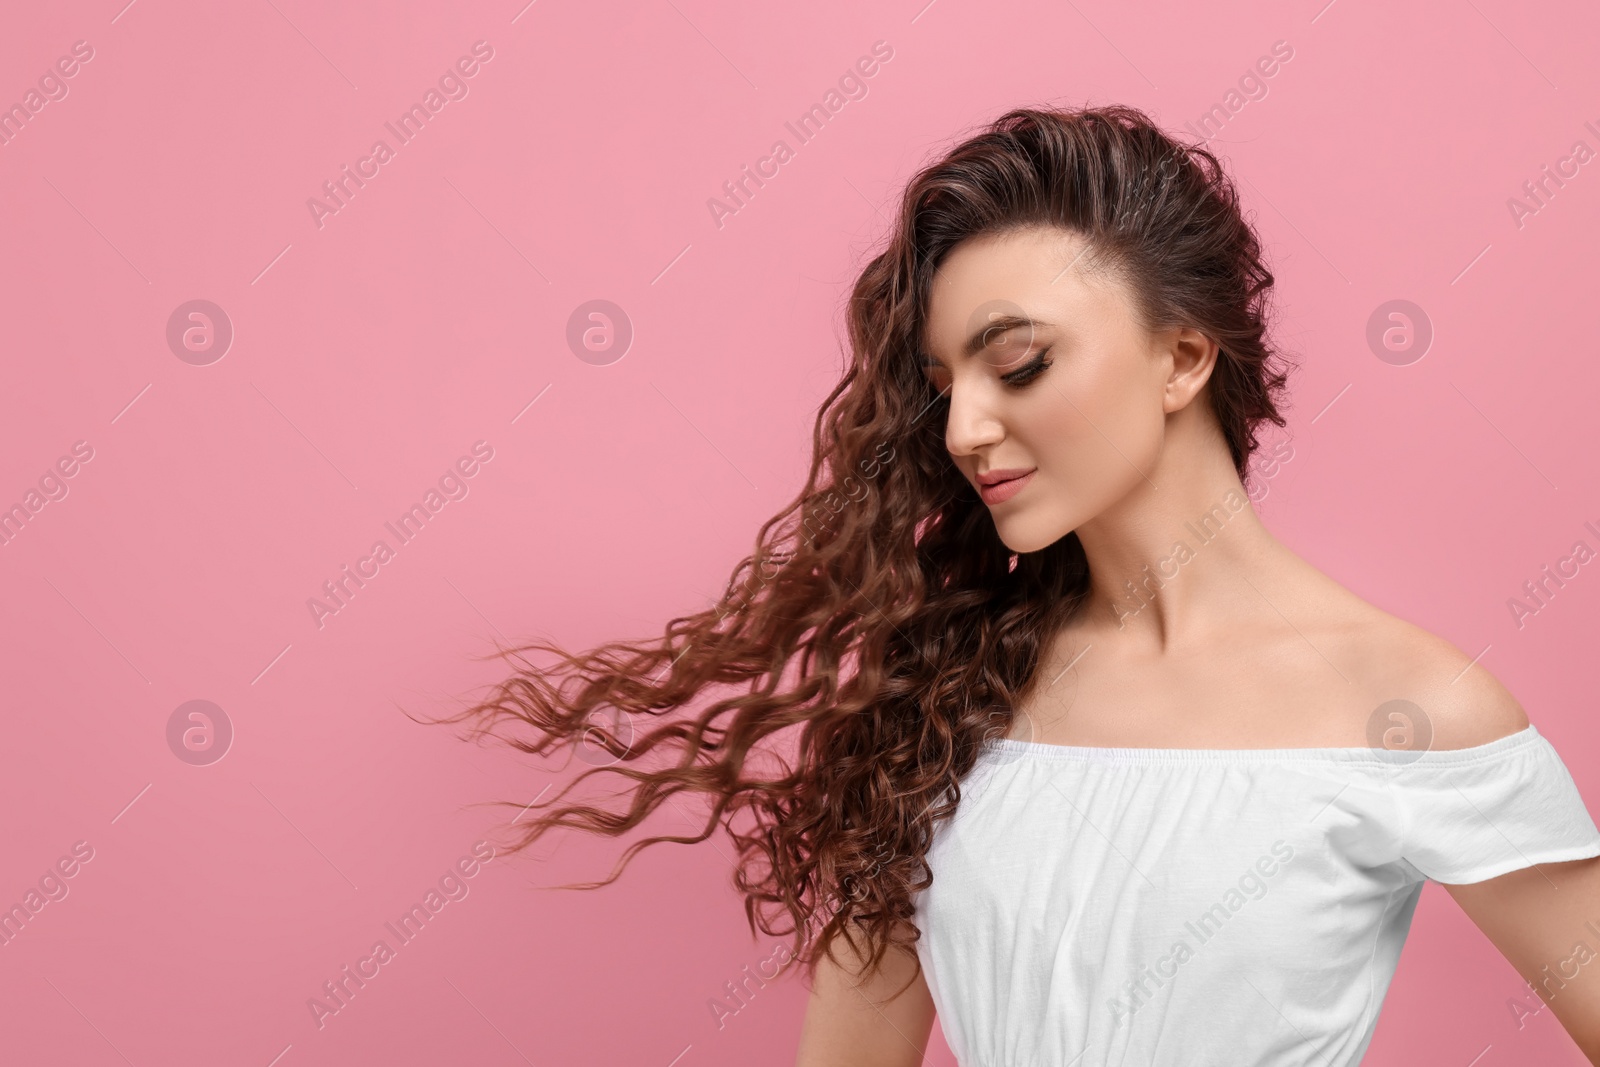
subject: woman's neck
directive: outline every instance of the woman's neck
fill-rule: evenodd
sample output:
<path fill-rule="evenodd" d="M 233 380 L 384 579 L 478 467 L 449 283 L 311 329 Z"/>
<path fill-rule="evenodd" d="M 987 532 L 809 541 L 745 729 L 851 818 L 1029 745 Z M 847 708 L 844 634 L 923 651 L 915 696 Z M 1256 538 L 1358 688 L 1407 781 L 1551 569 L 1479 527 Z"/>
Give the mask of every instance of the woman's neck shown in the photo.
<path fill-rule="evenodd" d="M 1278 579 L 1305 565 L 1261 523 L 1224 447 L 1169 447 L 1127 496 L 1076 529 L 1090 566 L 1090 596 L 1081 619 L 1081 633 L 1148 646 L 1153 653 L 1205 640 L 1238 619 L 1271 610 L 1259 589 L 1281 585 Z"/>

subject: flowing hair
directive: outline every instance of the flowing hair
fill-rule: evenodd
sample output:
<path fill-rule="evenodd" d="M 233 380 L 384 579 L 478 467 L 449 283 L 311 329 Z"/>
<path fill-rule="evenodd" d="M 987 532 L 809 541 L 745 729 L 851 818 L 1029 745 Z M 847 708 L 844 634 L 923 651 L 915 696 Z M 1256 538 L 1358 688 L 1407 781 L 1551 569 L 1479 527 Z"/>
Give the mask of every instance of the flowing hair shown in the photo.
<path fill-rule="evenodd" d="M 1134 107 L 1011 110 L 919 172 L 904 191 L 889 241 L 856 278 L 848 304 L 849 364 L 816 415 L 809 478 L 790 505 L 764 524 L 714 607 L 670 620 L 659 639 L 610 642 L 576 655 L 542 641 L 498 653 L 550 652 L 554 663 L 537 668 L 526 660 L 483 701 L 449 718 L 536 756 L 570 744 L 591 767 L 513 823 L 513 851 L 562 826 L 620 838 L 678 793 L 699 794 L 710 806 L 698 835 L 654 835 L 630 844 L 606 879 L 569 888 L 598 888 L 615 880 L 638 850 L 660 841 L 700 842 L 722 826 L 739 851 L 732 881 L 743 896 L 752 934 L 793 935 L 791 955 L 811 974 L 841 934 L 872 974 L 891 946 L 914 950 L 916 896 L 933 881 L 926 857 L 936 826 L 956 810 L 963 780 L 987 740 L 1008 732 L 1014 709 L 1035 681 L 1044 644 L 1079 608 L 1088 592 L 1088 562 L 1075 532 L 1034 553 L 1014 554 L 1000 541 L 990 514 L 944 448 L 945 395 L 936 392 L 919 364 L 930 281 L 947 254 L 963 240 L 1037 225 L 1065 229 L 1085 237 L 1091 264 L 1112 268 L 1128 284 L 1139 320 L 1150 330 L 1193 326 L 1220 345 L 1208 395 L 1242 480 L 1263 419 L 1285 425 L 1275 402 L 1287 379 L 1266 336 L 1271 275 L 1232 181 L 1206 147 L 1177 143 Z M 626 778 L 624 811 L 565 801 L 572 789 L 595 773 Z"/>

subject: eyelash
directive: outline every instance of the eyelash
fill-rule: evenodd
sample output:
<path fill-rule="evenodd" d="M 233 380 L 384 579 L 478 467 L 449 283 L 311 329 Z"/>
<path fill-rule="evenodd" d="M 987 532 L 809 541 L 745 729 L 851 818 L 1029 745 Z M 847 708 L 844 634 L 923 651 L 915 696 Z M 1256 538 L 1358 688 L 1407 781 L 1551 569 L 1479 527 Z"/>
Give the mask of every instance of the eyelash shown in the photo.
<path fill-rule="evenodd" d="M 1046 348 L 1021 368 L 1001 378 L 1006 384 L 1019 388 L 1028 384 L 1052 364 L 1053 360 L 1047 359 L 1051 348 Z"/>
<path fill-rule="evenodd" d="M 1029 384 L 1053 364 L 1053 360 L 1048 358 L 1052 346 L 1043 350 L 1022 367 L 1001 377 L 1001 381 L 1015 388 L 1023 388 Z M 937 399 L 948 399 L 948 386 Z M 932 361 L 928 361 L 928 366 L 937 366 Z"/>

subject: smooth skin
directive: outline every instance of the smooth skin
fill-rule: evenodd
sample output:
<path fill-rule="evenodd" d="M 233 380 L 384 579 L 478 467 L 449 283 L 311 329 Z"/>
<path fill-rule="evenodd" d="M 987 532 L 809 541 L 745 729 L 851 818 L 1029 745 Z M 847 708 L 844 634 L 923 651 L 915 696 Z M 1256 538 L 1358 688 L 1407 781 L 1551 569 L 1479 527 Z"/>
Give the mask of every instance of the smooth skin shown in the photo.
<path fill-rule="evenodd" d="M 796 1067 L 920 1067 L 936 1013 L 929 990 L 913 959 L 896 949 L 886 956 L 880 971 L 864 983 L 860 980 L 862 962 L 841 939 L 834 944 L 841 961 L 820 960 L 808 1003 L 797 1054 Z M 893 995 L 917 972 L 910 986 L 897 996 Z"/>
<path fill-rule="evenodd" d="M 1366 747 L 1369 723 L 1379 705 L 1401 698 L 1421 707 L 1432 749 L 1473 748 L 1526 728 L 1525 711 L 1491 673 L 1449 642 L 1370 605 L 1290 551 L 1259 521 L 1231 461 L 1206 388 L 1217 361 L 1217 342 L 1188 327 L 1151 332 L 1140 322 L 1130 289 L 1071 231 L 1040 227 L 967 240 L 950 253 L 935 277 L 926 329 L 927 373 L 950 400 L 945 442 L 953 462 L 976 487 L 980 474 L 1003 469 L 1034 469 L 1020 493 L 989 507 L 1000 539 L 1015 552 L 1034 552 L 1076 530 L 1090 563 L 1091 591 L 1085 609 L 1045 646 L 1036 682 L 1019 704 L 1010 737 L 1037 743 L 1114 747 L 1199 748 Z M 1474 884 L 1444 887 L 1523 979 L 1541 987 L 1547 1006 L 1592 1064 L 1600 1065 L 1600 966 L 1573 967 L 1575 947 L 1594 938 L 1584 923 L 1600 917 L 1599 858 L 1527 868 Z M 921 1063 L 935 1010 L 923 978 L 889 1000 L 916 967 L 905 957 L 885 974 L 859 985 L 859 961 L 820 965 L 805 1019 L 796 1067 L 915 1067 Z M 1124 583 L 1140 585 L 1181 539 L 1195 549 L 1192 559 L 1163 568 L 1160 588 L 1135 599 Z M 1210 514 L 1217 536 L 1201 545 L 1187 527 Z M 1010 315 L 1032 320 L 1009 328 Z"/>

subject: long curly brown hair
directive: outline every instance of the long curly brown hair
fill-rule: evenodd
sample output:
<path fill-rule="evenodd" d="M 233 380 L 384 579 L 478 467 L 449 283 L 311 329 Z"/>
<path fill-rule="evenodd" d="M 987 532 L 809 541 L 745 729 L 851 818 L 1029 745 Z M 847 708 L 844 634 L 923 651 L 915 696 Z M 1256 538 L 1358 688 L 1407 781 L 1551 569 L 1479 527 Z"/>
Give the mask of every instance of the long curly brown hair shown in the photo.
<path fill-rule="evenodd" d="M 791 504 L 763 525 L 715 606 L 670 620 L 659 639 L 608 643 L 578 655 L 541 641 L 496 653 L 521 662 L 487 699 L 450 718 L 537 756 L 569 745 L 591 766 L 553 797 L 513 820 L 511 849 L 525 848 L 556 826 L 621 837 L 678 793 L 700 794 L 710 809 L 697 836 L 653 835 L 629 845 L 607 879 L 570 888 L 598 888 L 616 880 L 637 850 L 662 841 L 699 842 L 722 825 L 740 853 L 732 881 L 743 895 L 751 931 L 794 938 L 791 954 L 810 974 L 840 934 L 873 973 L 891 945 L 913 949 L 916 894 L 933 881 L 926 857 L 936 825 L 953 813 L 984 741 L 1008 731 L 1014 708 L 1033 684 L 1045 642 L 1080 608 L 1089 586 L 1086 557 L 1075 532 L 1036 552 L 1015 555 L 1000 541 L 986 507 L 944 449 L 945 396 L 935 393 L 919 363 L 930 282 L 948 252 L 966 239 L 1034 226 L 1065 228 L 1085 237 L 1094 261 L 1116 268 L 1148 329 L 1194 326 L 1221 347 L 1207 391 L 1242 480 L 1263 419 L 1285 425 L 1275 402 L 1287 379 L 1267 338 L 1267 300 L 1273 279 L 1231 179 L 1206 147 L 1177 143 L 1137 109 L 1013 109 L 917 174 L 901 197 L 893 234 L 855 281 L 848 308 L 850 364 L 816 416 L 810 476 Z M 566 801 L 571 790 L 596 773 L 626 778 L 626 811 Z M 555 657 L 542 668 L 521 657 L 531 650 Z"/>

